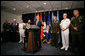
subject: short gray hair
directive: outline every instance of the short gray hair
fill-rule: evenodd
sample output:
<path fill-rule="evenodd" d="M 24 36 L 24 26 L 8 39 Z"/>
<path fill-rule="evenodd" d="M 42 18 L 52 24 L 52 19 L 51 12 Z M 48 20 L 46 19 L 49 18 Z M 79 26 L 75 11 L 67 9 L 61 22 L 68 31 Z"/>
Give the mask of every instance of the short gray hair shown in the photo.
<path fill-rule="evenodd" d="M 67 16 L 67 13 L 64 13 L 62 14 Z"/>
<path fill-rule="evenodd" d="M 14 22 L 16 19 L 13 19 Z"/>

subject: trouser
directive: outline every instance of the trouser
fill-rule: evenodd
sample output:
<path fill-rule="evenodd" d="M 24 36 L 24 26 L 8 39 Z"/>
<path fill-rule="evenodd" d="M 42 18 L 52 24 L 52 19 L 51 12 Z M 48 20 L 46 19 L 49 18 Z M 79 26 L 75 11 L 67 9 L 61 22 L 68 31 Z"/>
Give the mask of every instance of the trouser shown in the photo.
<path fill-rule="evenodd" d="M 19 33 L 20 35 L 20 42 L 22 42 L 22 40 L 24 44 L 24 41 L 25 34 L 23 29 L 20 29 Z"/>
<path fill-rule="evenodd" d="M 52 45 L 53 45 L 57 46 L 58 44 L 58 34 L 56 33 L 52 33 Z"/>
<path fill-rule="evenodd" d="M 40 35 L 41 31 L 40 30 L 38 31 L 33 32 L 35 33 L 35 43 L 38 49 L 41 48 L 41 42 Z"/>
<path fill-rule="evenodd" d="M 41 39 L 40 38 L 41 30 L 38 31 L 38 34 L 37 38 L 38 36 L 37 40 L 38 48 L 41 48 Z"/>
<path fill-rule="evenodd" d="M 11 41 L 16 42 L 14 41 L 19 41 L 19 33 L 17 32 L 11 32 Z"/>
<path fill-rule="evenodd" d="M 83 47 L 84 43 L 84 33 L 78 32 L 71 32 L 72 40 L 72 47 L 71 48 L 74 52 L 77 47 L 78 52 L 81 52 L 83 50 L 84 46 Z"/>
<path fill-rule="evenodd" d="M 24 38 L 25 37 L 21 37 L 20 35 L 20 42 L 22 42 L 22 40 L 24 44 Z"/>
<path fill-rule="evenodd" d="M 10 31 L 6 31 L 2 32 L 2 38 L 3 42 L 6 42 L 11 40 L 10 37 Z"/>
<path fill-rule="evenodd" d="M 63 47 L 67 47 L 68 49 L 69 45 L 69 29 L 64 30 L 66 31 L 61 31 L 62 39 L 62 41 Z"/>
<path fill-rule="evenodd" d="M 28 41 L 29 37 L 29 30 L 27 28 L 25 31 L 25 36 L 26 38 L 24 39 L 28 40 L 26 42 Z"/>

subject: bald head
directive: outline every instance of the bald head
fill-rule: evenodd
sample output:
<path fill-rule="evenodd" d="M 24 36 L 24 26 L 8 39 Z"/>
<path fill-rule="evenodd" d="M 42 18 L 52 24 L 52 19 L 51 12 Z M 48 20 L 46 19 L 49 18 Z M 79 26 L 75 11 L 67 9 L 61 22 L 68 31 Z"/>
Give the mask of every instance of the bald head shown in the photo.
<path fill-rule="evenodd" d="M 78 10 L 74 10 L 73 12 L 74 16 L 78 16 L 79 15 L 79 11 Z"/>
<path fill-rule="evenodd" d="M 16 23 L 16 19 L 12 19 L 14 20 L 12 21 Z"/>
<path fill-rule="evenodd" d="M 32 20 L 28 20 L 28 23 L 32 22 L 30 21 Z"/>
<path fill-rule="evenodd" d="M 6 18 L 5 23 L 8 23 L 8 20 Z"/>

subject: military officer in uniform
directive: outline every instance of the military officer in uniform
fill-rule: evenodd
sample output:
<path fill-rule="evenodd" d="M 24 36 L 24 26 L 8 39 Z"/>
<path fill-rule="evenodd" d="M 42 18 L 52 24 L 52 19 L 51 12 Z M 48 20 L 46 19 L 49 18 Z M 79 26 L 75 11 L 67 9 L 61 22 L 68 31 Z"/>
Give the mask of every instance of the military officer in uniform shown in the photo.
<path fill-rule="evenodd" d="M 18 28 L 19 26 L 19 31 L 20 39 L 19 43 L 23 42 L 24 43 L 25 31 L 24 27 L 25 25 L 25 24 L 21 18 Z"/>
<path fill-rule="evenodd" d="M 52 38 L 52 45 L 57 47 L 58 45 L 58 34 L 60 33 L 60 29 L 59 22 L 60 21 L 56 20 L 56 16 L 54 16 L 51 28 Z"/>
<path fill-rule="evenodd" d="M 81 51 L 82 49 L 80 48 L 84 47 L 81 45 L 83 45 L 83 41 L 84 29 L 84 20 L 83 16 L 81 16 L 79 15 L 79 11 L 78 10 L 74 10 L 73 13 L 74 15 L 71 19 L 71 30 L 72 42 L 72 51 L 76 51 L 75 50 L 77 47 L 77 51 Z"/>
<path fill-rule="evenodd" d="M 69 47 L 69 31 L 70 21 L 67 17 L 67 13 L 64 13 L 63 15 L 63 19 L 60 24 L 61 31 L 62 39 L 62 45 L 64 45 L 60 48 L 63 49 L 65 48 L 66 52 L 67 51 Z"/>
<path fill-rule="evenodd" d="M 4 42 L 9 41 L 10 41 L 10 34 L 9 36 L 10 32 L 10 24 L 6 18 L 4 25 L 3 23 L 3 32 L 2 37 L 3 35 L 3 41 L 6 41 Z"/>

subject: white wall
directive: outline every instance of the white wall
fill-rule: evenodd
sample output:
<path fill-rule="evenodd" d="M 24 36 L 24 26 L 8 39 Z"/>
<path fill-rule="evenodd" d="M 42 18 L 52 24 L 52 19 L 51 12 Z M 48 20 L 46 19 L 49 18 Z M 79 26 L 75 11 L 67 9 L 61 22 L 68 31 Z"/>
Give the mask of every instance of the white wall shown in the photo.
<path fill-rule="evenodd" d="M 22 20 L 22 15 L 17 14 L 17 15 L 12 13 L 1 10 L 1 33 L 3 29 L 3 27 L 2 26 L 6 18 L 7 20 L 8 18 L 9 23 L 12 23 L 13 21 L 13 19 L 17 19 L 18 24 L 20 21 L 21 18 Z"/>

